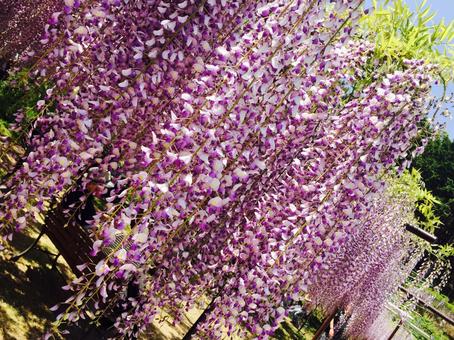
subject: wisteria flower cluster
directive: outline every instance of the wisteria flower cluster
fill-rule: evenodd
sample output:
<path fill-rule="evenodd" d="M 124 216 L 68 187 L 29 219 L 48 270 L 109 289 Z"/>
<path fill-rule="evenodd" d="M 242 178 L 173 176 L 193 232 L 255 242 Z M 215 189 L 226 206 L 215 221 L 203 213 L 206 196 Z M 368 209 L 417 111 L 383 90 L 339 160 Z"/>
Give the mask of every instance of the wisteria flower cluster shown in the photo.
<path fill-rule="evenodd" d="M 179 322 L 185 310 L 207 299 L 211 301 L 208 315 L 197 331 L 201 338 L 217 338 L 226 333 L 252 334 L 262 339 L 272 335 L 286 314 L 285 303 L 310 297 L 330 305 L 355 305 L 351 334 L 365 330 L 364 323 L 408 269 L 403 263 L 407 249 L 400 227 L 402 220 L 398 212 L 385 209 L 389 200 L 380 200 L 386 185 L 381 176 L 407 155 L 422 119 L 434 67 L 417 60 L 407 60 L 400 68 L 386 73 L 374 56 L 374 45 L 354 37 L 355 22 L 361 14 L 361 1 L 277 0 L 273 1 L 175 0 L 107 0 L 87 1 L 66 0 L 63 10 L 52 15 L 41 42 L 47 47 L 30 74 L 36 82 L 48 81 L 54 85 L 36 105 L 40 112 L 29 140 L 29 152 L 20 168 L 5 183 L 9 191 L 1 201 L 0 216 L 4 236 L 24 229 L 40 214 L 45 214 L 49 202 L 78 186 L 84 190 L 94 181 L 103 188 L 104 205 L 91 221 L 94 260 L 103 254 L 95 266 L 80 266 L 83 275 L 72 282 L 73 297 L 62 304 L 57 326 L 87 317 L 87 309 L 92 308 L 97 317 L 112 309 L 114 303 L 124 307 L 114 323 L 123 336 L 143 331 L 163 308 Z M 139 288 L 138 296 L 127 298 L 127 283 L 134 282 Z M 378 71 L 371 77 L 363 67 L 371 63 Z M 386 267 L 403 269 L 390 276 Z"/>
<path fill-rule="evenodd" d="M 377 331 L 375 322 L 383 311 L 389 300 L 407 278 L 417 263 L 423 259 L 424 252 L 413 235 L 405 230 L 405 224 L 415 224 L 414 213 L 415 201 L 404 191 L 396 193 L 392 185 L 393 180 L 388 180 L 387 188 L 382 195 L 376 195 L 372 200 L 369 213 L 362 218 L 363 227 L 353 231 L 345 244 L 339 250 L 330 253 L 314 283 L 309 289 L 309 295 L 316 298 L 315 304 L 323 307 L 328 312 L 336 309 L 349 311 L 347 317 L 348 321 L 347 334 L 354 338 L 373 334 L 372 330 Z M 386 327 L 386 323 L 381 330 L 374 334 L 384 334 Z"/>

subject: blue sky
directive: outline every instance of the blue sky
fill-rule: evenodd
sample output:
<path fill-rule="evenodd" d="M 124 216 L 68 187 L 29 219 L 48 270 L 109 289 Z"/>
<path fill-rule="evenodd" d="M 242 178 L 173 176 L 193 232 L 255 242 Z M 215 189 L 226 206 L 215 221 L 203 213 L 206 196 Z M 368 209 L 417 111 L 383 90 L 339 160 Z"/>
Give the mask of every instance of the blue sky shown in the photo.
<path fill-rule="evenodd" d="M 428 0 L 426 6 L 430 7 L 432 11 L 436 13 L 436 15 L 433 21 L 438 22 L 444 18 L 446 24 L 454 20 L 454 0 Z M 438 120 L 446 124 L 446 128 L 451 139 L 454 140 L 454 118 L 450 119 L 446 119 L 439 114 L 438 116 Z M 414 8 L 421 3 L 421 0 L 403 0 L 412 8 Z M 442 86 L 434 86 L 433 93 L 437 96 L 441 96 L 442 92 Z M 450 83 L 447 91 L 448 95 L 454 91 L 454 84 Z M 370 0 L 366 0 L 366 8 L 370 7 L 371 2 Z M 451 114 L 454 115 L 454 112 L 451 111 Z"/>
<path fill-rule="evenodd" d="M 435 16 L 434 21 L 439 22 L 444 18 L 446 24 L 454 20 L 454 0 L 428 0 L 426 5 L 430 6 L 431 10 L 436 13 L 436 18 Z M 450 119 L 447 119 L 439 115 L 439 120 L 448 124 L 446 128 L 450 136 L 451 140 L 454 140 L 454 118 Z M 410 6 L 414 7 L 421 2 L 417 0 L 405 0 Z M 442 88 L 443 87 L 439 86 L 434 88 L 433 92 L 439 96 L 442 94 Z M 452 82 L 448 85 L 448 89 L 447 91 L 448 95 L 454 91 L 454 85 Z M 454 112 L 451 111 L 451 114 L 454 114 Z"/>

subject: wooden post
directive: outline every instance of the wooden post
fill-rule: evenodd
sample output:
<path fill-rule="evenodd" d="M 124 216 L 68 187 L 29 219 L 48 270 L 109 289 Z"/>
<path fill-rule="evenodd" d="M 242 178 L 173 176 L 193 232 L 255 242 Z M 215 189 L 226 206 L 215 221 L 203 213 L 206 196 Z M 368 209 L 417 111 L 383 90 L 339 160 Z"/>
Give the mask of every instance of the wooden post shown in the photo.
<path fill-rule="evenodd" d="M 320 338 L 320 337 L 329 325 L 332 319 L 333 320 L 335 316 L 338 311 L 337 307 L 336 309 L 334 309 L 332 313 L 327 316 L 323 321 L 321 325 L 317 331 L 312 339 L 312 340 L 316 340 Z"/>
<path fill-rule="evenodd" d="M 405 227 L 408 232 L 410 232 L 424 240 L 432 244 L 433 244 L 437 241 L 437 237 L 420 228 L 417 227 L 409 224 L 405 224 Z"/>
<path fill-rule="evenodd" d="M 389 340 L 393 339 L 393 338 L 396 334 L 400 328 L 403 322 L 402 320 L 402 318 L 396 326 L 392 333 L 390 335 L 387 340 Z"/>
<path fill-rule="evenodd" d="M 442 312 L 433 307 L 432 305 L 418 297 L 413 295 L 413 294 L 403 287 L 399 285 L 399 289 L 406 294 L 414 298 L 416 298 L 417 302 L 424 306 L 427 309 L 434 314 L 443 319 L 450 324 L 454 326 L 454 321 L 450 316 L 446 315 Z"/>

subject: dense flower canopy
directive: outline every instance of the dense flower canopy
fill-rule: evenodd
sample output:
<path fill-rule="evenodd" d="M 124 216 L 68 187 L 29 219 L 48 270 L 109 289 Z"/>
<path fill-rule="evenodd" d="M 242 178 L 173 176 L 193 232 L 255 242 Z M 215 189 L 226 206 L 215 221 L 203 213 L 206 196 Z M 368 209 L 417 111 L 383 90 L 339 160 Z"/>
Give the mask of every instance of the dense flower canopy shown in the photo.
<path fill-rule="evenodd" d="M 366 322 L 408 271 L 410 242 L 403 242 L 404 215 L 389 205 L 383 174 L 407 156 L 424 115 L 434 67 L 418 60 L 406 60 L 399 69 L 387 70 L 374 55 L 374 45 L 354 36 L 355 21 L 361 13 L 361 1 L 278 0 L 262 1 L 65 0 L 64 11 L 53 14 L 42 41 L 44 52 L 29 73 L 36 82 L 47 81 L 54 85 L 37 104 L 39 114 L 28 142 L 30 151 L 18 170 L 5 183 L 8 189 L 0 207 L 1 231 L 6 235 L 25 229 L 40 213 L 45 213 L 52 199 L 78 187 L 86 190 L 91 182 L 101 186 L 103 203 L 91 224 L 94 259 L 105 253 L 95 267 L 80 267 L 85 272 L 70 285 L 75 295 L 64 304 L 57 325 L 78 320 L 90 307 L 100 315 L 114 303 L 124 303 L 128 281 L 134 280 L 141 289 L 137 297 L 131 298 L 129 309 L 117 317 L 116 327 L 124 335 L 144 329 L 163 307 L 178 321 L 186 309 L 207 298 L 215 305 L 198 331 L 202 338 L 220 337 L 223 332 L 249 332 L 259 337 L 271 336 L 287 312 L 283 303 L 311 298 L 329 304 L 357 306 L 352 319 L 351 334 L 362 334 Z M 384 266 L 397 271 L 390 277 Z"/>

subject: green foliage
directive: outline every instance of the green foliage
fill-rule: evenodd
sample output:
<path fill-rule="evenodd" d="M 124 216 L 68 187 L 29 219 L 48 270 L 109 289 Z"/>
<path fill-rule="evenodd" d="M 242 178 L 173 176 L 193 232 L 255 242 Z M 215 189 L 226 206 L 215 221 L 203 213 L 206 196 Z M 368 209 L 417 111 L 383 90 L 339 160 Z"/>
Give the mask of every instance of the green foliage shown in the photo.
<path fill-rule="evenodd" d="M 423 179 L 427 186 L 443 203 L 448 204 L 452 201 L 454 203 L 454 142 L 452 142 L 446 132 L 442 132 L 431 141 L 428 144 L 423 154 L 415 159 L 413 163 L 413 167 L 420 170 Z"/>
<path fill-rule="evenodd" d="M 403 172 L 401 176 L 394 176 L 388 179 L 390 186 L 390 192 L 393 197 L 397 197 L 404 195 L 415 204 L 414 215 L 415 221 L 420 228 L 427 231 L 432 234 L 437 234 L 437 230 L 442 227 L 443 223 L 439 217 L 436 208 L 442 205 L 442 201 L 433 195 L 425 186 L 421 174 L 417 169 L 413 168 Z M 454 247 L 451 241 L 440 244 L 430 244 L 416 237 L 415 241 L 430 254 L 442 262 L 449 261 L 450 257 L 454 256 Z"/>
<path fill-rule="evenodd" d="M 442 132 L 430 140 L 423 154 L 417 157 L 413 160 L 412 167 L 419 170 L 426 187 L 441 203 L 434 206 L 435 213 L 440 219 L 442 223 L 435 233 L 437 237 L 439 245 L 432 248 L 434 250 L 433 254 L 439 259 L 443 261 L 449 260 L 451 263 L 451 267 L 454 267 L 454 166 L 454 142 L 450 140 L 447 132 Z M 453 300 L 454 280 L 450 279 L 443 290 Z"/>
<path fill-rule="evenodd" d="M 0 135 L 11 136 L 12 132 L 8 130 L 9 123 L 13 122 L 15 118 L 15 113 L 20 110 L 24 112 L 26 117 L 24 124 L 26 125 L 35 119 L 38 114 L 36 110 L 36 102 L 43 97 L 48 86 L 48 84 L 34 85 L 28 79 L 28 70 L 25 69 L 4 80 L 0 80 Z"/>
<path fill-rule="evenodd" d="M 434 337 L 432 339 L 443 340 L 450 340 L 449 336 L 445 333 L 443 328 L 435 321 L 433 316 L 422 311 L 422 314 L 414 312 L 411 314 L 413 319 L 412 322 L 416 326 L 427 333 Z M 418 332 L 413 329 L 412 327 L 407 328 L 411 331 L 415 339 L 422 340 L 426 340 L 426 337 L 422 335 Z"/>
<path fill-rule="evenodd" d="M 433 234 L 442 222 L 435 213 L 435 205 L 442 203 L 435 198 L 429 190 L 425 189 L 420 172 L 415 169 L 411 169 L 411 171 L 404 171 L 400 177 L 392 180 L 391 192 L 396 194 L 405 193 L 411 200 L 415 202 L 415 218 L 419 227 Z"/>
<path fill-rule="evenodd" d="M 12 136 L 12 132 L 8 129 L 9 125 L 8 122 L 2 119 L 0 119 L 0 135 L 3 136 L 11 137 Z"/>
<path fill-rule="evenodd" d="M 374 11 L 362 17 L 360 21 L 362 33 L 372 38 L 376 44 L 376 57 L 386 63 L 389 68 L 400 68 L 404 59 L 421 59 L 438 66 L 440 70 L 438 74 L 444 84 L 454 79 L 454 22 L 445 25 L 444 21 L 437 24 L 432 23 L 435 13 L 431 12 L 430 7 L 426 6 L 427 0 L 423 0 L 416 10 L 412 11 L 402 0 L 394 0 L 391 4 L 390 0 L 380 1 L 373 0 Z"/>
<path fill-rule="evenodd" d="M 447 244 L 441 245 L 435 244 L 437 245 L 432 245 L 431 249 L 432 251 L 431 253 L 437 258 L 442 261 L 446 261 L 450 259 L 449 258 L 454 256 L 454 248 L 453 244 Z"/>
<path fill-rule="evenodd" d="M 454 313 L 454 304 L 452 303 L 451 302 L 447 296 L 433 289 L 429 288 L 427 289 L 426 289 L 435 299 L 438 303 L 442 303 L 444 307 L 446 307 L 453 315 Z"/>
<path fill-rule="evenodd" d="M 435 212 L 439 217 L 444 226 L 437 234 L 442 243 L 451 243 L 454 239 L 454 142 L 450 140 L 446 132 L 443 132 L 434 139 L 429 142 L 423 154 L 414 160 L 412 166 L 420 171 L 423 180 L 426 186 L 441 203 L 435 207 Z"/>

